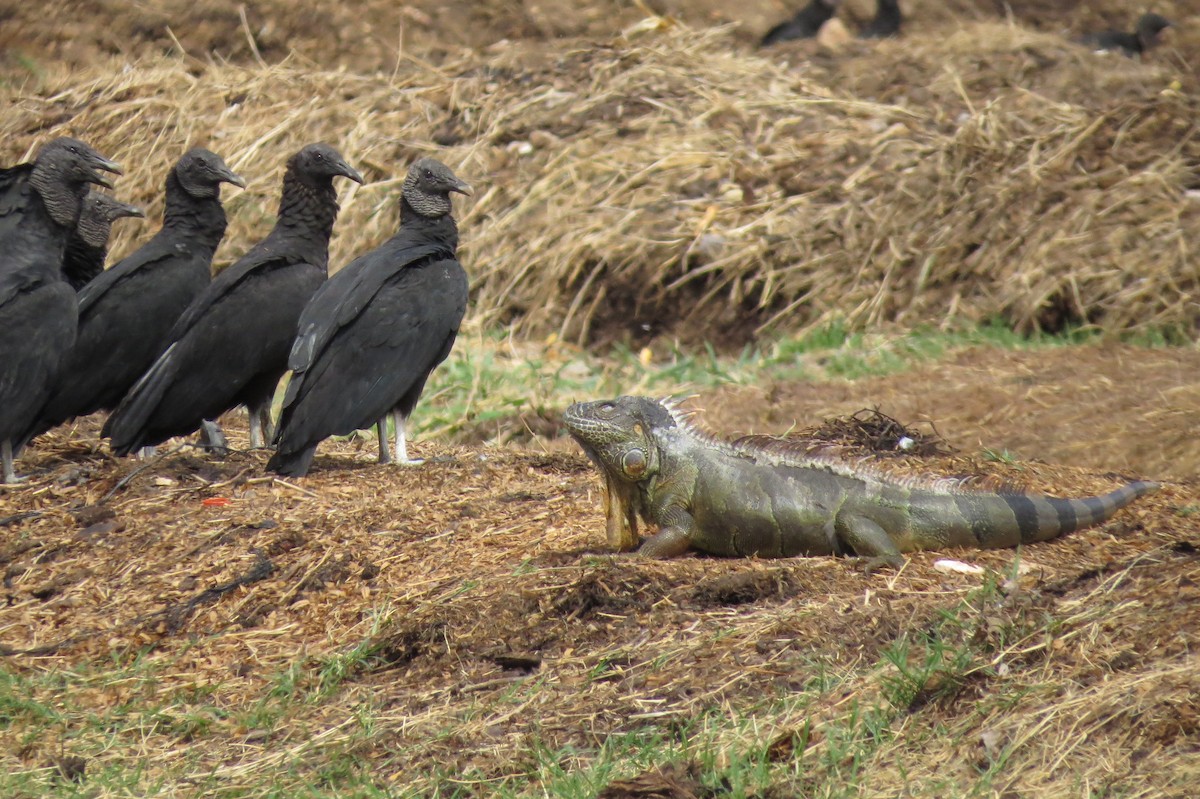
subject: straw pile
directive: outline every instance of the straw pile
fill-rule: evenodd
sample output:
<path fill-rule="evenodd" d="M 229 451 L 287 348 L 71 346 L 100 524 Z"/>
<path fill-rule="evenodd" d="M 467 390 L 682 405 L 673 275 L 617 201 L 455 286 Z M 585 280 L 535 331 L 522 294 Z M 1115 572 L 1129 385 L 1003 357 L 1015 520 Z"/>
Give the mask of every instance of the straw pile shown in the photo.
<path fill-rule="evenodd" d="M 281 163 L 302 143 L 332 141 L 374 183 L 347 192 L 333 247 L 334 267 L 384 238 L 393 227 L 397 177 L 415 154 L 433 152 L 475 183 L 479 192 L 459 212 L 477 324 L 511 324 L 521 335 L 554 332 L 581 342 L 667 334 L 734 345 L 767 330 L 801 330 L 837 319 L 851 326 L 972 323 L 997 316 L 1021 331 L 1088 322 L 1113 331 L 1171 328 L 1189 336 L 1198 321 L 1197 273 L 1186 257 L 1199 206 L 1187 193 L 1195 181 L 1197 100 L 1167 67 L 1094 56 L 1062 39 L 996 23 L 970 23 L 952 37 L 934 33 L 789 68 L 799 51 L 747 54 L 726 29 L 698 30 L 653 17 L 608 44 L 519 42 L 447 56 L 439 65 L 404 56 L 388 74 L 314 70 L 296 59 L 277 66 L 238 66 L 162 58 L 121 68 L 109 61 L 69 74 L 51 71 L 35 90 L 0 89 L 11 110 L 0 123 L 9 162 L 52 135 L 72 131 L 130 167 L 117 193 L 158 213 L 163 173 L 187 144 L 209 145 L 252 181 L 248 191 L 230 200 L 232 226 L 217 260 L 226 264 L 266 230 L 273 214 Z M 117 238 L 118 255 L 146 231 L 126 224 Z"/>

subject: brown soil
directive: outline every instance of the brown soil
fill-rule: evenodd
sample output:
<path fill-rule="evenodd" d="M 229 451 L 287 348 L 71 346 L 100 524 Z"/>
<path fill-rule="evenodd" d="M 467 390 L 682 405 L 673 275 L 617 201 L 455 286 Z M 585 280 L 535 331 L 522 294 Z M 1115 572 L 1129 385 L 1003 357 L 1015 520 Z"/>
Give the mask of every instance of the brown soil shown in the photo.
<path fill-rule="evenodd" d="M 1008 352 L 989 349 L 968 350 L 920 368 L 887 377 L 816 384 L 786 383 L 724 389 L 701 399 L 705 422 L 714 429 L 738 434 L 771 433 L 809 426 L 822 418 L 846 416 L 864 408 L 876 408 L 910 425 L 931 424 L 958 450 L 972 454 L 986 449 L 1024 461 L 1033 460 L 1151 478 L 1188 479 L 1200 478 L 1200 441 L 1189 432 L 1200 427 L 1200 354 L 1193 349 L 1146 349 L 1114 344 L 1065 347 L 1029 352 Z"/>
<path fill-rule="evenodd" d="M 145 748 L 162 753 L 156 768 L 176 768 L 186 757 L 237 785 L 323 744 L 364 700 L 382 708 L 364 757 L 379 773 L 427 794 L 446 772 L 496 777 L 523 768 L 511 758 L 531 736 L 551 747 L 590 747 L 607 735 L 655 723 L 668 731 L 707 707 L 750 708 L 765 695 L 802 688 L 816 663 L 857 675 L 898 638 L 930 627 L 943 609 L 958 607 L 981 584 L 978 576 L 943 573 L 933 563 L 948 556 L 1010 574 L 1012 551 L 918 553 L 900 573 L 863 574 L 854 563 L 829 557 L 770 562 L 689 557 L 662 563 L 605 555 L 598 478 L 569 441 L 541 442 L 542 452 L 417 442 L 416 452 L 432 461 L 413 471 L 374 466 L 371 446 L 325 444 L 310 477 L 290 484 L 263 476 L 264 453 L 235 453 L 223 461 L 186 448 L 145 464 L 112 458 L 94 447 L 95 419 L 59 432 L 29 458 L 30 482 L 0 493 L 1 641 L 16 669 L 67 669 L 141 650 L 146 663 L 168 666 L 160 683 L 126 696 L 118 685 L 81 700 L 102 708 L 204 684 L 204 703 L 232 711 L 252 706 L 289 665 L 315 663 L 368 637 L 372 611 L 385 604 L 396 612 L 374 639 L 376 658 L 349 678 L 337 697 L 268 735 L 222 722 L 183 747 L 167 724 L 146 733 Z M 1018 795 L 1062 795 L 1080 778 L 1182 798 L 1192 789 L 1199 703 L 1193 654 L 1200 645 L 1200 533 L 1196 481 L 1172 482 L 1098 528 L 1023 550 L 1020 584 L 1000 604 L 977 607 L 982 631 L 995 629 L 995 664 L 952 690 L 931 685 L 909 710 L 916 724 L 947 729 L 915 760 L 899 740 L 876 754 L 871 785 L 891 796 L 901 780 L 971 780 L 996 741 L 1012 748 L 1001 782 Z M 1200 415 L 1200 395 L 1180 388 L 1200 365 L 1198 353 L 1104 346 L 1018 353 L 968 351 L 914 373 L 850 384 L 790 385 L 720 391 L 700 398 L 710 427 L 778 432 L 792 421 L 876 403 L 906 422 L 924 417 L 970 454 L 976 442 L 1064 465 L 973 461 L 979 469 L 1062 495 L 1096 494 L 1117 484 L 1110 468 L 1132 476 L 1194 475 L 1195 442 L 1184 441 Z M 62 740 L 10 741 L 16 730 L 0 730 L 0 763 L 23 770 L 89 745 L 65 728 Z M 804 718 L 769 718 L 761 721 L 761 735 L 787 758 Z M 682 768 L 613 784 L 610 796 L 636 795 L 637 785 L 690 784 Z M 987 694 L 1024 682 L 1030 689 L 1017 708 L 980 715 Z M 844 712 L 839 703 L 810 709 L 813 730 Z M 1005 640 L 1015 629 L 1039 630 L 1056 619 L 1056 637 Z M 808 755 L 822 748 L 819 732 L 808 738 Z M 234 444 L 245 436 L 232 418 Z"/>

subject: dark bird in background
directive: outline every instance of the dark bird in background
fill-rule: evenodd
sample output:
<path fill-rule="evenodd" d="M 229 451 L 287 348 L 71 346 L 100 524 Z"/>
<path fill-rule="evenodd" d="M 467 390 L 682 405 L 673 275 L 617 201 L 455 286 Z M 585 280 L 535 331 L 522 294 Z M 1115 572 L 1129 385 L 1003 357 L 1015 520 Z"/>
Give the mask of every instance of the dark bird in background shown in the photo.
<path fill-rule="evenodd" d="M 17 482 L 13 461 L 14 444 L 27 428 L 47 398 L 64 357 L 75 338 L 77 319 L 77 295 L 61 274 L 67 240 L 77 225 L 89 184 L 112 186 L 98 171 L 120 173 L 119 166 L 79 140 L 63 137 L 43 145 L 34 161 L 0 171 L 0 459 L 4 483 Z"/>
<path fill-rule="evenodd" d="M 270 234 L 233 265 L 221 272 L 185 311 L 168 334 L 165 351 L 130 390 L 105 425 L 101 435 L 111 438 L 112 451 L 120 455 L 198 430 L 202 423 L 242 404 L 250 411 L 251 447 L 262 447 L 269 422 L 269 404 L 280 377 L 287 370 L 288 354 L 303 307 L 327 276 L 329 241 L 339 208 L 332 178 L 342 175 L 362 184 L 364 178 L 327 144 L 312 144 L 293 155 L 287 163 L 277 221 Z"/>
<path fill-rule="evenodd" d="M 783 41 L 815 37 L 822 26 L 835 15 L 839 0 L 811 0 L 808 4 L 788 20 L 772 27 L 762 38 L 759 46 L 767 46 Z"/>
<path fill-rule="evenodd" d="M 410 167 L 400 195 L 400 229 L 388 242 L 354 260 L 328 280 L 304 310 L 288 364 L 294 373 L 285 397 L 275 440 L 277 450 L 266 468 L 286 476 L 303 476 L 308 471 L 319 441 L 378 424 L 380 462 L 421 463 L 408 460 L 405 427 L 430 374 L 450 353 L 465 311 L 468 294 L 467 275 L 455 257 L 458 238 L 450 193 L 470 194 L 470 188 L 440 162 L 425 156 Z M 394 417 L 395 451 L 389 452 L 386 424 L 388 415 Z"/>
<path fill-rule="evenodd" d="M 79 294 L 78 335 L 51 394 L 25 438 L 29 439 L 75 417 L 113 408 L 167 346 L 167 337 L 179 317 L 211 281 L 211 260 L 228 224 L 220 199 L 220 184 L 228 183 L 244 188 L 244 180 L 230 170 L 220 156 L 200 147 L 187 151 L 167 174 L 162 227 L 147 243 L 90 282 Z"/>
<path fill-rule="evenodd" d="M 77 226 L 68 239 L 62 267 L 63 277 L 77 292 L 103 271 L 107 259 L 108 243 L 112 226 L 117 219 L 129 217 L 144 218 L 145 214 L 141 208 L 121 202 L 108 193 L 90 191 L 84 201 Z"/>
<path fill-rule="evenodd" d="M 1134 32 L 1130 33 L 1113 30 L 1109 30 L 1085 35 L 1079 41 L 1097 50 L 1112 51 L 1118 50 L 1130 57 L 1138 56 L 1158 45 L 1161 32 L 1172 25 L 1170 21 L 1156 13 L 1146 13 L 1139 18 Z"/>
<path fill-rule="evenodd" d="M 877 0 L 877 9 L 875 17 L 859 33 L 859 38 L 885 38 L 895 36 L 899 33 L 903 19 L 898 0 Z"/>

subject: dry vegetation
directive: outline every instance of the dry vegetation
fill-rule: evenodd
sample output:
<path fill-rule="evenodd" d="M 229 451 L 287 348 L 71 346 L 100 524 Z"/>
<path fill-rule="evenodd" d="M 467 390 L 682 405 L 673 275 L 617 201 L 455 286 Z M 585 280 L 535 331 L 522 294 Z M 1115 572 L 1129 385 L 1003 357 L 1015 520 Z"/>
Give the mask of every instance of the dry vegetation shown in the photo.
<path fill-rule="evenodd" d="M 12 160 L 57 131 L 78 132 L 131 167 L 118 192 L 156 212 L 163 172 L 187 144 L 207 144 L 252 180 L 247 192 L 230 200 L 235 222 L 218 259 L 228 260 L 264 229 L 274 210 L 280 164 L 298 145 L 317 138 L 332 141 L 374 182 L 347 195 L 334 249 L 334 265 L 381 239 L 393 224 L 394 181 L 416 152 L 434 151 L 481 189 L 461 214 L 477 322 L 586 341 L 673 336 L 741 344 L 765 330 L 802 330 L 838 319 L 855 328 L 890 323 L 964 325 L 998 317 L 1021 331 L 1091 323 L 1107 330 L 1170 329 L 1189 339 L 1198 321 L 1197 275 L 1185 241 L 1200 211 L 1192 194 L 1200 150 L 1194 77 L 1169 56 L 1150 63 L 1094 55 L 1068 41 L 996 20 L 965 23 L 940 34 L 821 54 L 807 64 L 803 44 L 766 53 L 748 52 L 728 29 L 696 29 L 658 18 L 603 42 L 523 40 L 443 54 L 435 61 L 404 51 L 372 72 L 328 71 L 298 56 L 278 65 L 208 63 L 189 57 L 105 61 L 83 68 L 48 68 L 35 83 L 3 91 L 14 106 L 0 125 Z M 124 224 L 116 249 L 123 252 L 143 231 Z"/>
<path fill-rule="evenodd" d="M 702 396 L 709 424 L 728 433 L 775 432 L 875 405 L 904 422 L 930 421 L 966 454 L 976 468 L 1062 495 L 1102 491 L 1131 475 L 1167 479 L 1168 486 L 1098 529 L 1018 552 L 920 553 L 899 573 L 864 574 L 846 560 L 644 562 L 603 553 L 598 480 L 570 443 L 554 439 L 552 411 L 528 448 L 416 443 L 434 462 L 417 472 L 366 465 L 372 448 L 355 439 L 323 446 L 312 477 L 291 484 L 263 477 L 264 453 L 237 452 L 220 462 L 184 447 L 146 464 L 112 459 L 95 441 L 96 419 L 54 432 L 27 459 L 32 481 L 0 493 L 0 794 L 7 796 L 538 796 L 1189 797 L 1200 777 L 1200 542 L 1197 351 L 1108 345 L 1030 352 L 971 350 L 898 375 L 812 385 L 764 376 Z M 527 343 L 550 332 L 579 343 L 657 339 L 647 371 L 669 368 L 663 337 L 729 348 L 769 333 L 971 325 L 994 318 L 1022 331 L 1078 324 L 1193 338 L 1200 312 L 1190 244 L 1197 222 L 1200 19 L 1181 2 L 1156 6 L 1182 28 L 1147 62 L 1095 57 L 1059 34 L 1130 19 L 1125 3 L 1007 3 L 918 3 L 904 40 L 828 50 L 807 42 L 758 53 L 748 43 L 785 11 L 783 2 L 724 3 L 710 0 L 459 2 L 286 4 L 166 1 L 128 14 L 123 3 L 92 0 L 0 11 L 4 161 L 16 161 L 53 134 L 76 133 L 127 165 L 116 193 L 160 213 L 163 172 L 187 145 L 211 146 L 251 183 L 226 198 L 232 225 L 217 260 L 227 264 L 270 225 L 283 160 L 309 140 L 331 141 L 373 182 L 345 191 L 331 259 L 337 266 L 391 232 L 398 176 L 417 153 L 436 153 L 477 187 L 458 214 L 473 291 L 470 348 L 501 324 Z M 555 376 L 577 367 L 561 340 L 540 355 Z M 116 255 L 145 237 L 146 227 L 121 223 Z M 944 571 L 944 556 L 983 566 L 984 574 Z M 457 431 L 460 443 L 494 437 L 482 424 Z M 850 19 L 865 19 L 870 3 L 847 0 Z"/>
<path fill-rule="evenodd" d="M 912 796 L 1190 796 L 1196 777 L 1199 712 L 1194 653 L 1200 634 L 1195 483 L 1174 483 L 1101 528 L 1020 552 L 920 553 L 899 573 L 864 574 L 851 562 L 827 558 L 772 562 L 689 558 L 662 564 L 604 555 L 598 482 L 580 455 L 422 446 L 436 462 L 418 472 L 367 465 L 353 443 L 325 447 L 313 476 L 296 485 L 261 477 L 264 454 L 236 454 L 223 463 L 184 450 L 137 469 L 86 444 L 92 424 L 42 450 L 34 483 L 1 499 L 6 581 L 0 623 L 11 670 L 0 700 L 8 795 L 30 797 L 67 787 L 74 768 L 94 796 L 152 793 L 234 796 L 515 795 L 628 796 L 655 785 L 663 796 L 879 796 L 905 790 Z M 1115 480 L 1033 462 L 1015 466 L 959 457 L 909 467 L 961 471 L 963 466 L 1067 494 L 1104 492 Z M 945 571 L 937 562 L 949 555 L 985 568 L 981 575 Z"/>

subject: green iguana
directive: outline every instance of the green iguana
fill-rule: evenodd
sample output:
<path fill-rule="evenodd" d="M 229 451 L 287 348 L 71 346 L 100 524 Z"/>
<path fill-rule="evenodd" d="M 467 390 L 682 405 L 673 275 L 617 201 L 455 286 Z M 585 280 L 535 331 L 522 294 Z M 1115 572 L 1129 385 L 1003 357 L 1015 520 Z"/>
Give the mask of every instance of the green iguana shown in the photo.
<path fill-rule="evenodd" d="M 672 402 L 629 396 L 609 401 L 574 403 L 563 414 L 564 424 L 605 476 L 608 543 L 620 551 L 638 547 L 637 516 L 660 529 L 641 545 L 640 555 L 671 558 L 693 548 L 717 555 L 776 557 L 803 555 L 853 554 L 895 564 L 902 563 L 901 552 L 955 547 L 1000 548 L 1050 539 L 1106 520 L 1126 504 L 1160 487 L 1156 482 L 1136 481 L 1100 497 L 1061 499 L 1006 489 L 990 491 L 971 486 L 971 478 L 889 477 L 878 466 L 805 453 L 799 444 L 766 436 L 750 436 L 730 443 L 698 430 Z"/>

